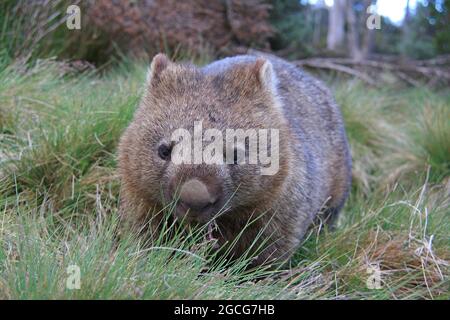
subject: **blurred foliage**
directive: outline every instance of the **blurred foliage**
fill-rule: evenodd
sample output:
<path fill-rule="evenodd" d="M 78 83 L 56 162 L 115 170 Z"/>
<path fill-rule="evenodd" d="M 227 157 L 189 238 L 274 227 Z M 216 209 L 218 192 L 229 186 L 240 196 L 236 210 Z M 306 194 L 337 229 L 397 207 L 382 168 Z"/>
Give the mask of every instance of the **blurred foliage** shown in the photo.
<path fill-rule="evenodd" d="M 415 14 L 411 15 L 409 20 L 404 22 L 403 29 L 404 31 L 402 41 L 399 42 L 398 52 L 406 56 L 417 59 L 430 58 L 436 55 L 450 53 L 450 0 L 441 1 L 435 0 L 431 0 L 426 2 L 418 2 Z"/>
<path fill-rule="evenodd" d="M 450 53 L 450 0 L 429 0 L 427 1 L 419 1 L 415 10 L 410 9 L 409 20 L 400 25 L 392 23 L 388 18 L 382 17 L 381 30 L 375 32 L 375 41 L 372 52 L 377 54 L 402 55 L 416 59 L 426 59 L 442 54 Z M 272 7 L 271 16 L 271 21 L 276 31 L 271 40 L 272 49 L 290 53 L 295 52 L 298 57 L 311 56 L 324 53 L 328 26 L 328 12 L 323 1 L 321 6 L 317 4 L 313 5 L 307 1 L 287 0 L 270 0 Z M 355 0 L 353 7 L 358 18 L 364 11 L 364 1 Z M 316 39 L 317 33 L 321 39 Z"/>
<path fill-rule="evenodd" d="M 288 48 L 294 51 L 294 49 L 301 52 L 305 55 L 311 55 L 316 49 L 312 46 L 313 34 L 313 22 L 311 19 L 311 9 L 309 5 L 303 5 L 297 0 L 282 0 L 280 1 L 271 1 L 272 8 L 271 13 L 271 22 L 277 33 L 271 38 L 271 47 L 275 50 L 280 50 Z"/>
<path fill-rule="evenodd" d="M 96 62 L 105 61 L 106 48 L 108 44 L 106 38 L 95 26 L 89 25 L 82 15 L 82 30 L 69 30 L 66 26 L 67 15 L 66 10 L 69 5 L 74 4 L 81 6 L 83 12 L 85 3 L 78 0 L 37 0 L 33 1 L 21 0 L 5 0 L 0 3 L 0 62 L 0 67 L 8 65 L 8 62 L 14 61 L 23 63 L 36 61 L 37 59 L 54 57 L 74 60 L 81 59 Z"/>
<path fill-rule="evenodd" d="M 330 55 L 326 50 L 329 11 L 323 0 L 312 4 L 306 0 L 240 0 L 218 1 L 194 0 L 180 2 L 172 0 L 137 1 L 75 0 L 2 0 L 0 4 L 0 67 L 8 65 L 12 61 L 35 61 L 40 58 L 56 57 L 65 60 L 86 60 L 99 66 L 124 56 L 144 54 L 150 56 L 157 52 L 164 51 L 175 57 L 190 57 L 201 60 L 206 56 L 210 57 L 234 54 L 248 47 L 271 49 L 283 56 L 294 59 L 318 55 Z M 424 0 L 419 2 L 403 25 L 395 24 L 383 17 L 381 30 L 376 30 L 371 53 L 376 54 L 401 55 L 415 59 L 430 58 L 438 55 L 450 53 L 450 0 Z M 82 30 L 70 30 L 64 25 L 67 18 L 66 7 L 71 4 L 79 4 L 82 14 Z M 352 0 L 357 19 L 365 13 L 364 0 Z"/>
<path fill-rule="evenodd" d="M 431 8 L 429 22 L 433 27 L 434 41 L 434 45 L 438 53 L 450 53 L 450 0 L 438 1 L 434 0 L 429 2 L 435 4 Z"/>
<path fill-rule="evenodd" d="M 270 7 L 264 0 L 229 0 L 225 1 L 191 0 L 182 1 L 170 0 L 136 1 L 82 0 L 37 0 L 33 1 L 19 0 L 5 0 L 0 3 L 0 47 L 3 52 L 2 56 L 30 61 L 40 58 L 56 56 L 60 59 L 82 59 L 101 65 L 118 57 L 129 56 L 150 56 L 162 51 L 174 55 L 203 56 L 205 52 L 220 55 L 241 46 L 264 48 L 268 48 L 268 39 L 273 31 L 268 19 Z M 81 30 L 69 30 L 66 26 L 67 6 L 77 4 L 81 9 Z"/>

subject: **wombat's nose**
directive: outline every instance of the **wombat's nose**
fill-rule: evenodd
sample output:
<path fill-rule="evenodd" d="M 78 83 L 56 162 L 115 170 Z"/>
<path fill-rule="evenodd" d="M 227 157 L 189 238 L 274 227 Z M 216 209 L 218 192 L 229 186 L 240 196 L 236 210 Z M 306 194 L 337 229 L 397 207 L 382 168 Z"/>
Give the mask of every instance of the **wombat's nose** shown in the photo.
<path fill-rule="evenodd" d="M 180 200 L 183 205 L 194 210 L 200 210 L 206 208 L 206 207 L 215 203 L 217 199 L 217 196 L 211 193 L 208 188 L 204 183 L 197 179 L 191 179 L 184 183 L 181 188 L 180 193 Z"/>

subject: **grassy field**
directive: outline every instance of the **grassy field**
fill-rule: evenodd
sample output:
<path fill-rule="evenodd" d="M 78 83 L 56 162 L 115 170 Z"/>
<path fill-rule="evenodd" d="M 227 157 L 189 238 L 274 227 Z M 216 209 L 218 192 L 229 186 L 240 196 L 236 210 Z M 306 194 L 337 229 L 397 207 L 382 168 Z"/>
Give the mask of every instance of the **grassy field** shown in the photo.
<path fill-rule="evenodd" d="M 196 234 L 175 237 L 171 240 L 163 239 L 149 248 L 130 235 L 115 241 L 114 231 L 117 224 L 118 182 L 115 172 L 117 143 L 139 100 L 146 71 L 142 63 L 125 63 L 106 74 L 62 75 L 60 63 L 41 61 L 28 71 L 11 65 L 0 69 L 0 199 L 0 298 L 15 299 L 59 298 L 104 299 L 146 298 L 151 299 L 181 298 L 298 299 L 449 299 L 450 223 L 450 92 L 432 92 L 424 88 L 404 89 L 395 87 L 380 89 L 369 88 L 352 81 L 330 81 L 344 115 L 353 155 L 354 179 L 351 195 L 333 232 L 313 227 L 288 267 L 275 271 L 262 270 L 245 271 L 246 259 L 229 266 L 211 262 L 210 243 L 201 243 Z M 81 288 L 71 290 L 66 286 L 70 273 L 67 268 L 72 264 L 80 268 Z M 379 275 L 380 287 L 368 286 L 367 280 Z"/>

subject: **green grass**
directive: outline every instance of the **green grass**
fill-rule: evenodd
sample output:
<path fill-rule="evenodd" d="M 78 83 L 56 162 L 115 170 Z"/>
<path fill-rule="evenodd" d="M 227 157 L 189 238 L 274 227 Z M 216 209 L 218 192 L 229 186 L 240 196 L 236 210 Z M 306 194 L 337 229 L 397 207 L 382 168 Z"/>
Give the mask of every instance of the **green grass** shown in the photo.
<path fill-rule="evenodd" d="M 149 247 L 128 234 L 115 241 L 119 184 L 115 173 L 117 141 L 132 115 L 140 96 L 146 70 L 142 63 L 127 63 L 103 75 L 89 74 L 75 76 L 61 75 L 56 62 L 44 61 L 25 72 L 11 65 L 0 72 L 0 298 L 18 299 L 57 298 L 107 299 L 146 298 L 154 299 L 189 298 L 257 299 L 261 298 L 324 299 L 404 299 L 408 298 L 449 299 L 450 163 L 450 92 L 432 92 L 426 89 L 371 89 L 352 82 L 331 83 L 345 118 L 354 160 L 352 192 L 334 232 L 312 228 L 288 267 L 274 272 L 266 270 L 243 271 L 248 260 L 243 259 L 230 266 L 212 261 L 211 243 L 202 243 L 199 233 L 186 234 L 177 229 L 172 240 L 161 239 Z M 69 290 L 66 286 L 69 265 L 78 265 L 81 272 L 81 290 Z M 381 272 L 382 289 L 369 289 L 366 284 L 369 266 L 377 266 Z"/>

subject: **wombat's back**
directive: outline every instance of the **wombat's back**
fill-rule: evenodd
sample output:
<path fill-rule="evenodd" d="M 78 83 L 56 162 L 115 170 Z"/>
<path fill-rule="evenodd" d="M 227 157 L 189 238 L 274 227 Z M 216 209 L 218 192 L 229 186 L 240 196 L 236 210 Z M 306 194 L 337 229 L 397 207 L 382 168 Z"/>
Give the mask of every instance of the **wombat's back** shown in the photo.
<path fill-rule="evenodd" d="M 322 83 L 294 65 L 272 55 L 259 53 L 253 55 L 243 55 L 222 59 L 202 68 L 203 72 L 215 74 L 222 73 L 236 65 L 256 62 L 257 57 L 264 57 L 272 63 L 277 79 L 277 92 L 281 103 L 282 111 L 291 130 L 295 141 L 289 141 L 296 152 L 297 169 L 303 170 L 306 186 L 297 186 L 309 194 L 304 195 L 311 203 L 312 208 L 325 205 L 329 208 L 328 213 L 333 214 L 333 218 L 343 205 L 348 194 L 351 182 L 351 157 L 340 110 L 328 88 Z"/>

